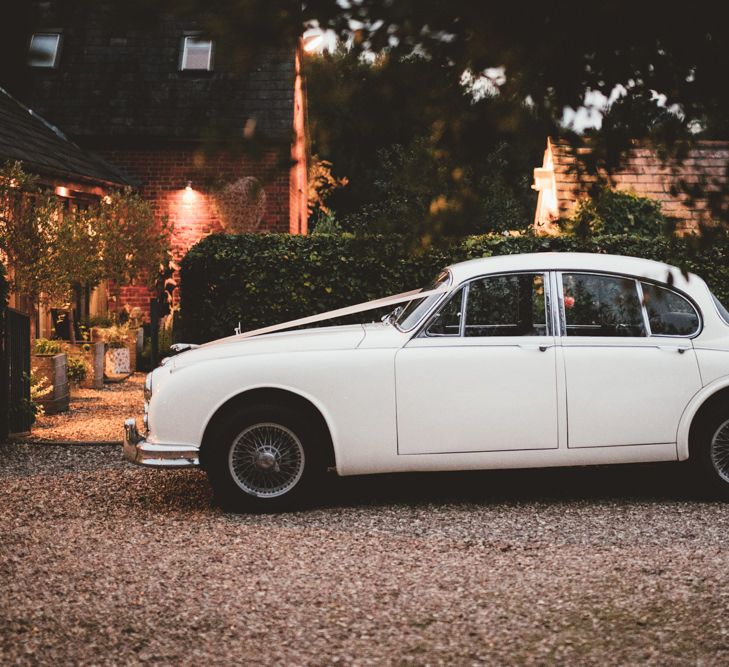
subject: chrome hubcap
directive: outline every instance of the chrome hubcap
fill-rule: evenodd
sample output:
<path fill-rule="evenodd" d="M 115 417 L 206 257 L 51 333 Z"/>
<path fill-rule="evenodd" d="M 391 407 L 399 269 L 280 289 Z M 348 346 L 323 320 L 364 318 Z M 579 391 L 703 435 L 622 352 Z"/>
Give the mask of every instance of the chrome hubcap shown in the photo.
<path fill-rule="evenodd" d="M 301 478 L 304 468 L 304 449 L 298 437 L 289 429 L 279 424 L 268 422 L 249 426 L 236 437 L 231 446 L 228 459 L 230 472 L 237 485 L 248 494 L 262 498 L 271 498 L 283 495 L 292 489 Z"/>
<path fill-rule="evenodd" d="M 729 483 L 729 419 L 719 426 L 712 439 L 711 444 L 711 458 L 713 466 L 723 481 Z"/>
<path fill-rule="evenodd" d="M 258 469 L 262 471 L 276 470 L 280 470 L 275 454 L 270 452 L 260 452 L 256 455 L 255 464 Z"/>

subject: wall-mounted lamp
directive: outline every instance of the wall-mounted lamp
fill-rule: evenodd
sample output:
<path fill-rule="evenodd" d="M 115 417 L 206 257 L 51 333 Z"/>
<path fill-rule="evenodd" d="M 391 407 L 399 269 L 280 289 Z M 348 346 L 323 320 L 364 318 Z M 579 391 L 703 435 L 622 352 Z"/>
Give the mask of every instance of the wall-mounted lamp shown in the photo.
<path fill-rule="evenodd" d="M 185 188 L 183 197 L 185 202 L 189 203 L 193 201 L 194 196 L 194 192 L 192 186 L 192 182 L 187 180 L 187 184 Z"/>
<path fill-rule="evenodd" d="M 69 198 L 70 194 L 69 189 L 65 187 L 61 186 L 59 186 L 55 188 L 55 194 L 61 197 Z"/>

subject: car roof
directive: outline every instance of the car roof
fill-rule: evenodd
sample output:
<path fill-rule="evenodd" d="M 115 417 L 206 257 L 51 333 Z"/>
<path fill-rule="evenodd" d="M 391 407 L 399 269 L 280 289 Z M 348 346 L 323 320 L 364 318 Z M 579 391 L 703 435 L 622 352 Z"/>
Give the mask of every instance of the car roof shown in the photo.
<path fill-rule="evenodd" d="M 538 253 L 503 255 L 474 259 L 448 266 L 456 285 L 481 275 L 505 272 L 559 270 L 615 273 L 649 279 L 656 282 L 672 284 L 680 289 L 687 289 L 689 280 L 697 278 L 691 274 L 685 275 L 677 267 L 660 262 L 634 257 L 608 254 L 568 252 L 546 252 Z"/>

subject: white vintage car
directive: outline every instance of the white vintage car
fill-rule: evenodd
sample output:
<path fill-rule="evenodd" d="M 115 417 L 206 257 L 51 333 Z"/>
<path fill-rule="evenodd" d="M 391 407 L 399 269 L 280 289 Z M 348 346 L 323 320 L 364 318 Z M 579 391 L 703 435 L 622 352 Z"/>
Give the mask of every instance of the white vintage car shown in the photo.
<path fill-rule="evenodd" d="M 375 473 L 615 464 L 691 460 L 706 486 L 729 497 L 729 315 L 701 278 L 660 263 L 631 257 L 569 253 L 542 253 L 478 259 L 450 266 L 424 291 L 414 292 L 215 341 L 171 357 L 146 377 L 145 437 L 141 438 L 133 419 L 125 423 L 124 455 L 132 462 L 155 467 L 203 466 L 222 505 L 253 511 L 299 506 L 329 469 L 343 476 Z M 285 328 L 338 315 L 400 303 L 382 322 L 281 332 Z"/>

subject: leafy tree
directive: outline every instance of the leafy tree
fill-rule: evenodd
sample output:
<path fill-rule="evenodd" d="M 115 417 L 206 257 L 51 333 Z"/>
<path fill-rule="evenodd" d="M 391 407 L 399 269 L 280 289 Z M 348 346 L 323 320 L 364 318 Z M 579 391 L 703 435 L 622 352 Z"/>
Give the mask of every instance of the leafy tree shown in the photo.
<path fill-rule="evenodd" d="M 476 97 L 460 82 L 445 81 L 440 67 L 421 57 L 395 58 L 384 55 L 371 63 L 354 52 L 342 48 L 335 53 L 306 58 L 312 147 L 320 156 L 331 162 L 334 175 L 347 177 L 348 185 L 332 192 L 327 203 L 343 226 L 374 231 L 392 230 L 431 237 L 475 231 L 526 227 L 534 204 L 534 196 L 528 178 L 542 151 L 549 127 L 534 117 L 524 103 L 512 109 L 511 104 L 492 94 Z M 508 116 L 512 125 L 502 122 Z"/>
<path fill-rule="evenodd" d="M 103 278 L 113 281 L 115 288 L 141 280 L 151 288 L 155 286 L 158 275 L 170 262 L 170 229 L 168 220 L 156 221 L 151 203 L 129 188 L 109 194 L 87 214 L 100 257 L 100 272 Z"/>
<path fill-rule="evenodd" d="M 68 297 L 71 288 L 67 280 L 65 261 L 60 259 L 63 252 L 58 243 L 59 233 L 64 226 L 64 215 L 56 197 L 40 188 L 36 177 L 24 172 L 19 162 L 6 164 L 0 172 L 0 248 L 5 255 L 10 271 L 10 282 L 12 290 L 24 294 L 36 307 L 42 297 L 47 302 L 52 304 L 63 303 Z"/>
<path fill-rule="evenodd" d="M 152 287 L 160 272 L 169 262 L 169 228 L 166 221 L 156 222 L 150 203 L 129 189 L 112 193 L 96 204 L 84 208 L 69 206 L 52 192 L 41 187 L 36 176 L 25 172 L 21 163 L 7 163 L 0 171 L 0 249 L 5 254 L 10 271 L 12 290 L 29 298 L 35 310 L 40 303 L 67 308 L 73 286 L 93 287 L 104 279 L 110 279 L 116 287 L 143 279 Z"/>
<path fill-rule="evenodd" d="M 524 199 L 504 177 L 504 162 L 499 148 L 482 158 L 479 165 L 464 167 L 442 152 L 435 150 L 428 141 L 418 138 L 406 147 L 396 145 L 380 151 L 380 169 L 374 184 L 377 192 L 376 200 L 350 216 L 347 222 L 353 231 L 372 233 L 406 233 L 417 237 L 426 245 L 435 238 L 509 230 L 520 230 L 526 227 L 531 213 Z M 529 192 L 528 182 L 521 182 L 522 192 Z"/>
<path fill-rule="evenodd" d="M 700 1 L 692 5 L 689 21 L 685 12 L 652 2 L 630 3 L 623 0 L 607 3 L 581 3 L 569 2 L 530 4 L 454 0 L 446 4 L 436 0 L 365 0 L 341 5 L 334 0 L 307 0 L 303 16 L 317 18 L 320 24 L 351 40 L 354 51 L 385 52 L 392 58 L 418 53 L 440 70 L 444 86 L 462 79 L 464 72 L 476 76 L 493 76 L 501 100 L 513 102 L 512 111 L 503 115 L 504 126 L 511 124 L 519 104 L 527 100 L 535 116 L 560 127 L 566 108 L 579 109 L 589 93 L 599 93 L 608 98 L 618 89 L 624 93 L 605 118 L 601 128 L 590 133 L 592 158 L 586 165 L 587 171 L 616 170 L 635 138 L 654 144 L 668 162 L 681 162 L 695 138 L 729 139 L 729 89 L 723 85 L 725 64 L 729 59 L 729 29 L 722 4 Z M 715 218 L 729 224 L 729 187 L 715 183 L 710 202 Z M 576 144 L 581 139 L 571 128 L 561 128 L 560 134 Z M 677 190 L 690 197 L 702 194 L 676 183 Z M 448 109 L 442 109 L 443 118 L 452 117 Z"/>

